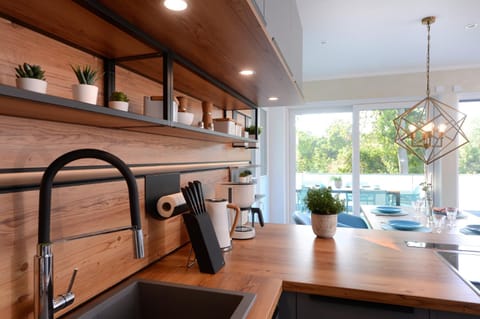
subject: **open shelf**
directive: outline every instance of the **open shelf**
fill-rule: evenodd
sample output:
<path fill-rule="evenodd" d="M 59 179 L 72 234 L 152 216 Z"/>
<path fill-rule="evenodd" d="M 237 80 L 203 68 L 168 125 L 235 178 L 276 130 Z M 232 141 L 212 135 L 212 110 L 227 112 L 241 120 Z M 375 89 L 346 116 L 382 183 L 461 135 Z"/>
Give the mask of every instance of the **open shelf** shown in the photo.
<path fill-rule="evenodd" d="M 279 97 L 278 105 L 294 105 L 302 103 L 303 97 L 261 21 L 256 16 L 254 7 L 250 0 L 237 0 L 233 1 L 217 0 L 191 1 L 188 10 L 180 14 L 167 11 L 159 1 L 101 0 L 50 0 L 46 6 L 42 1 L 18 0 L 0 2 L 0 16 L 90 53 L 103 58 L 115 60 L 126 58 L 174 52 L 175 60 L 183 66 L 188 64 L 202 70 L 209 77 L 232 89 L 226 94 L 216 85 L 202 85 L 203 79 L 192 77 L 192 72 L 184 72 L 180 67 L 174 66 L 179 70 L 175 76 L 175 89 L 185 89 L 186 93 L 201 100 L 210 101 L 217 105 L 229 108 L 241 108 L 245 101 L 229 93 L 236 92 L 254 105 L 274 106 L 275 102 L 268 101 L 268 97 L 274 95 Z M 147 75 L 153 71 L 151 78 L 161 77 L 161 73 L 155 73 L 160 64 L 153 63 L 145 66 L 145 61 L 137 60 L 128 62 L 130 68 Z M 257 73 L 248 79 L 241 76 L 237 72 L 246 67 L 253 68 Z M 225 103 L 221 103 L 225 96 L 229 96 Z"/>
<path fill-rule="evenodd" d="M 89 104 L 77 101 L 24 90 L 8 86 L 0 85 L 0 114 L 3 115 L 42 120 L 107 128 L 113 128 L 159 135 L 163 135 L 200 140 L 225 143 L 236 142 L 254 142 L 255 140 L 230 135 L 218 132 L 151 117 L 129 112 L 120 111 L 97 105 Z"/>

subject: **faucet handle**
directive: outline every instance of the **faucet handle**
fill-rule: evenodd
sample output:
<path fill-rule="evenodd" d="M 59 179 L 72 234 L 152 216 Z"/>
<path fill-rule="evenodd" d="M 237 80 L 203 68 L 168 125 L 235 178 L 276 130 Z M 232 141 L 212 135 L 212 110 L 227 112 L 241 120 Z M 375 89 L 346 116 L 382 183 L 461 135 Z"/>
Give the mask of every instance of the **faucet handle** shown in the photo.
<path fill-rule="evenodd" d="M 78 271 L 78 268 L 74 268 L 72 276 L 70 280 L 69 285 L 67 291 L 67 293 L 72 292 L 73 285 Z"/>
<path fill-rule="evenodd" d="M 57 296 L 53 302 L 53 307 L 54 313 L 60 310 L 65 308 L 70 305 L 74 302 L 75 296 L 73 292 L 72 291 L 73 286 L 78 270 L 78 268 L 74 268 L 72 276 L 70 280 L 67 292 L 58 296 Z"/>

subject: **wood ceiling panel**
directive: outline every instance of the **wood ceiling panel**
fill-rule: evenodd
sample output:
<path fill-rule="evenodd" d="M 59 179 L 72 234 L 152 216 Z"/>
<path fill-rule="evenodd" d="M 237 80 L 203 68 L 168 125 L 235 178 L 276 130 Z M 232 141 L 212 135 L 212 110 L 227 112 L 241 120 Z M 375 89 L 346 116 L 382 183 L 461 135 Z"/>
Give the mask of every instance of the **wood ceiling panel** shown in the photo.
<path fill-rule="evenodd" d="M 161 1 L 153 0 L 132 1 L 126 0 L 100 0 L 101 3 L 179 55 L 187 59 L 214 77 L 242 94 L 256 104 L 269 105 L 267 98 L 272 95 L 282 96 L 282 103 L 290 103 L 295 104 L 301 101 L 301 95 L 295 85 L 266 31 L 255 15 L 249 0 L 212 0 L 190 1 L 188 9 L 183 12 L 173 12 L 164 8 Z M 257 73 L 248 79 L 237 74 L 242 68 L 253 68 Z"/>
<path fill-rule="evenodd" d="M 30 28 L 99 56 L 111 58 L 152 53 L 155 52 L 151 47 L 147 45 L 90 12 L 79 5 L 72 1 L 58 0 L 41 1 L 21 0 L 13 1 L 0 1 L 0 16 L 10 20 L 27 26 Z"/>

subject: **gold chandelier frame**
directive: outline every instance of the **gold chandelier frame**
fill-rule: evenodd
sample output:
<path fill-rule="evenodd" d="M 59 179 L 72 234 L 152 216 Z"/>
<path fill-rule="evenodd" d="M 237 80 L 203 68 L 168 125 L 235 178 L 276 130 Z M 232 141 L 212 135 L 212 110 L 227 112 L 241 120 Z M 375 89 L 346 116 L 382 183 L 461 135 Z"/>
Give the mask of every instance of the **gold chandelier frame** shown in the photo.
<path fill-rule="evenodd" d="M 421 160 L 427 165 L 450 153 L 469 142 L 462 128 L 467 115 L 450 106 L 430 96 L 430 25 L 436 21 L 434 16 L 422 18 L 422 24 L 427 25 L 427 44 L 426 83 L 427 81 L 426 97 L 393 120 L 396 130 L 395 142 L 403 148 L 409 151 Z"/>

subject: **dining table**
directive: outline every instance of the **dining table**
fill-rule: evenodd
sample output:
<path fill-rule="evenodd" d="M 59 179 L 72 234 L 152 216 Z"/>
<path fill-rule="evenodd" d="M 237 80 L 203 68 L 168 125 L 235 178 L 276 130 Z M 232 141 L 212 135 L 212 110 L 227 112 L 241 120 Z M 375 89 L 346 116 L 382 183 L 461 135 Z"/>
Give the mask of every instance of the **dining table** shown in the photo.
<path fill-rule="evenodd" d="M 370 228 L 374 229 L 390 231 L 413 231 L 430 232 L 448 234 L 476 235 L 480 236 L 480 217 L 466 211 L 459 210 L 454 225 L 450 225 L 446 217 L 440 227 L 436 227 L 433 220 L 437 217 L 441 217 L 444 212 L 434 212 L 432 218 L 429 220 L 424 212 L 416 212 L 414 207 L 410 206 L 390 206 L 368 205 L 361 205 L 361 213 Z M 398 223 L 401 227 L 391 227 L 397 225 Z M 392 212 L 387 209 L 390 208 Z"/>

